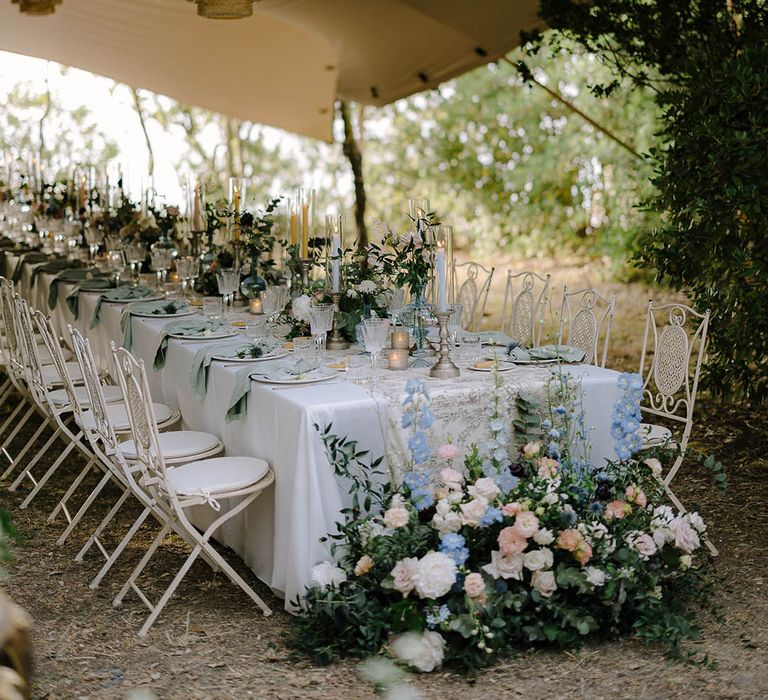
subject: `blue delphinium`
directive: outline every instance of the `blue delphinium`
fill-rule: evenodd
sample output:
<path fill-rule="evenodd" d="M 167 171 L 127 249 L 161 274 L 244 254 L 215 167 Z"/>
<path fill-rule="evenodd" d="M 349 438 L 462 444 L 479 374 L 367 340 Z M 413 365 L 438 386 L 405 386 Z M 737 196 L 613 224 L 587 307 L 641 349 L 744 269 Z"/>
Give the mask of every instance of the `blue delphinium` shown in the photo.
<path fill-rule="evenodd" d="M 425 433 L 418 431 L 413 433 L 409 439 L 408 444 L 414 464 L 422 464 L 428 461 L 431 454 L 430 446 L 428 446 Z"/>
<path fill-rule="evenodd" d="M 420 472 L 412 471 L 405 474 L 403 478 L 403 482 L 410 492 L 410 500 L 419 512 L 434 505 L 434 498 L 431 492 L 429 474 L 426 472 Z"/>
<path fill-rule="evenodd" d="M 481 517 L 479 521 L 480 526 L 486 526 L 486 527 L 498 522 L 502 522 L 503 518 L 501 510 L 498 508 L 492 507 L 488 507 L 485 512 Z"/>
<path fill-rule="evenodd" d="M 438 550 L 453 559 L 457 566 L 462 566 L 466 561 L 469 555 L 469 551 L 466 545 L 464 537 L 460 535 L 451 533 L 442 536 Z"/>
<path fill-rule="evenodd" d="M 640 408 L 643 392 L 643 382 L 640 374 L 624 373 L 619 376 L 618 385 L 624 392 L 614 405 L 612 414 L 611 435 L 614 440 L 616 453 L 620 460 L 629 459 L 636 452 L 642 448 L 642 438 L 638 433 L 642 419 Z"/>
<path fill-rule="evenodd" d="M 447 605 L 444 604 L 440 606 L 434 606 L 427 608 L 426 621 L 429 628 L 432 629 L 447 621 L 450 617 L 451 613 Z"/>

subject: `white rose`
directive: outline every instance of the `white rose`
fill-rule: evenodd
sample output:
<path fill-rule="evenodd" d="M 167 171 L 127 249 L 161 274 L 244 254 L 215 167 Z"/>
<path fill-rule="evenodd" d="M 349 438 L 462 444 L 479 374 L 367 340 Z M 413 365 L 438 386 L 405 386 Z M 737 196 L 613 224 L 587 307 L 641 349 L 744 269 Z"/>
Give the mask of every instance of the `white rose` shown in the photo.
<path fill-rule="evenodd" d="M 292 303 L 292 313 L 295 318 L 301 321 L 308 321 L 311 307 L 311 299 L 306 295 L 302 295 L 295 298 Z"/>
<path fill-rule="evenodd" d="M 596 567 L 591 566 L 587 566 L 584 570 L 586 574 L 586 581 L 594 587 L 599 587 L 603 586 L 609 577 L 606 572 Z"/>
<path fill-rule="evenodd" d="M 430 672 L 442 664 L 444 653 L 445 641 L 439 633 L 431 631 L 423 632 L 407 632 L 396 637 L 389 646 L 395 658 L 423 672 Z"/>
<path fill-rule="evenodd" d="M 407 598 L 414 587 L 414 579 L 418 566 L 418 559 L 414 558 L 406 558 L 397 562 L 391 571 L 391 575 L 393 579 L 393 588 Z"/>
<path fill-rule="evenodd" d="M 481 498 L 477 498 L 460 505 L 462 524 L 470 526 L 477 527 L 488 506 L 487 501 Z"/>
<path fill-rule="evenodd" d="M 421 598 L 437 599 L 448 593 L 455 582 L 457 569 L 455 561 L 447 555 L 440 552 L 430 552 L 420 559 L 413 578 L 416 591 Z"/>
<path fill-rule="evenodd" d="M 522 576 L 524 560 L 523 554 L 519 554 L 504 556 L 497 550 L 491 551 L 491 563 L 480 567 L 495 579 L 501 578 L 508 579 L 522 580 Z"/>
<path fill-rule="evenodd" d="M 477 498 L 481 498 L 489 501 L 496 497 L 500 492 L 500 490 L 492 478 L 483 477 L 477 480 L 473 485 L 468 487 L 467 490 L 469 494 Z"/>
<path fill-rule="evenodd" d="M 536 533 L 539 527 L 539 520 L 533 512 L 529 511 L 523 511 L 517 515 L 513 527 L 520 535 L 526 538 L 531 537 Z"/>
<path fill-rule="evenodd" d="M 432 519 L 432 525 L 441 535 L 458 532 L 462 525 L 461 517 L 452 509 L 449 501 L 445 499 L 440 499 L 436 505 L 436 512 Z"/>
<path fill-rule="evenodd" d="M 386 526 L 393 529 L 397 529 L 405 526 L 408 524 L 410 515 L 406 508 L 398 506 L 388 509 L 384 514 L 383 519 Z"/>
<path fill-rule="evenodd" d="M 326 561 L 314 566 L 311 571 L 310 578 L 312 583 L 316 586 L 322 589 L 326 589 L 329 587 L 338 587 L 347 580 L 346 572 L 329 561 Z"/>
<path fill-rule="evenodd" d="M 542 549 L 530 551 L 524 554 L 524 566 L 531 571 L 537 571 L 551 567 L 553 563 L 553 555 L 551 550 L 547 548 L 542 548 Z"/>
<path fill-rule="evenodd" d="M 535 571 L 532 577 L 531 586 L 544 597 L 551 597 L 551 596 L 557 588 L 554 573 L 551 571 Z"/>
<path fill-rule="evenodd" d="M 538 544 L 544 546 L 551 544 L 554 540 L 554 535 L 550 530 L 541 528 L 533 536 L 533 540 Z"/>

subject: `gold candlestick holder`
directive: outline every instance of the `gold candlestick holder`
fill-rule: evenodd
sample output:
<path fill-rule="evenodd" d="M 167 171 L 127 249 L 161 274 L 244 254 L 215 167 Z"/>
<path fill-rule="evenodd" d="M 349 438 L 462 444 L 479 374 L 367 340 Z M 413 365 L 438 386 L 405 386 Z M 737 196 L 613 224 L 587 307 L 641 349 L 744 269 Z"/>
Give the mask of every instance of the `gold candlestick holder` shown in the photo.
<path fill-rule="evenodd" d="M 299 258 L 298 261 L 300 265 L 301 271 L 301 276 L 302 292 L 307 293 L 309 289 L 309 275 L 313 261 L 312 258 Z"/>
<path fill-rule="evenodd" d="M 190 254 L 195 257 L 199 257 L 201 253 L 201 241 L 205 231 L 199 230 L 190 230 Z"/>
<path fill-rule="evenodd" d="M 430 376 L 436 378 L 450 378 L 460 376 L 460 370 L 452 361 L 449 356 L 448 332 L 447 328 L 452 312 L 441 312 L 439 311 L 434 313 L 438 320 L 440 341 L 439 358 L 437 362 L 430 370 Z"/>
<path fill-rule="evenodd" d="M 349 343 L 344 339 L 337 326 L 337 321 L 339 310 L 339 304 L 342 297 L 342 292 L 331 292 L 330 296 L 334 305 L 335 309 L 332 329 L 326 343 L 326 349 L 331 350 L 344 350 L 349 348 Z"/>

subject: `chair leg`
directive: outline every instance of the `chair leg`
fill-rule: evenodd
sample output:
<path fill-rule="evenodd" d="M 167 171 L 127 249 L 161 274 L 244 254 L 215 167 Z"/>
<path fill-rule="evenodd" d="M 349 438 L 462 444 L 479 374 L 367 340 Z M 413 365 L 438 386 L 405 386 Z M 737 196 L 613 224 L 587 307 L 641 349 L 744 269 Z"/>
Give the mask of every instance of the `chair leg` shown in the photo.
<path fill-rule="evenodd" d="M 256 603 L 263 612 L 264 616 L 268 616 L 272 614 L 271 610 L 267 605 L 245 581 L 226 561 L 212 546 L 206 545 L 205 549 L 209 554 L 217 563 L 224 572 Z"/>
<path fill-rule="evenodd" d="M 92 545 L 97 542 L 100 535 L 106 528 L 109 523 L 113 520 L 117 513 L 128 498 L 130 494 L 129 490 L 125 490 L 88 539 L 76 556 L 74 560 L 81 563 L 85 555 Z M 110 558 L 108 556 L 104 558 Z"/>
<path fill-rule="evenodd" d="M 201 545 L 197 545 L 190 554 L 176 575 L 173 580 L 151 612 L 138 634 L 143 638 L 148 632 L 174 592 L 181 582 L 191 566 L 197 558 L 201 551 Z"/>
<path fill-rule="evenodd" d="M 80 508 L 71 520 L 68 526 L 57 540 L 56 544 L 60 546 L 64 544 L 69 535 L 79 522 L 93 503 L 97 497 L 112 478 L 111 473 L 105 473 L 101 480 L 91 492 L 88 497 L 83 503 Z"/>
<path fill-rule="evenodd" d="M 32 415 L 33 415 L 36 409 L 33 403 L 29 408 L 22 418 L 0 446 L 0 451 L 5 455 L 9 462 L 13 462 L 13 459 L 7 450 L 13 440 Z M 15 418 L 24 404 L 20 404 L 14 411 L 0 430 L 0 434 L 2 434 L 6 428 L 9 421 Z"/>
<path fill-rule="evenodd" d="M 114 564 L 117 559 L 151 512 L 151 508 L 147 507 L 139 516 L 116 548 L 89 585 L 92 590 L 98 587 L 102 579 Z"/>
<path fill-rule="evenodd" d="M 71 497 L 85 478 L 90 472 L 96 461 L 92 456 L 81 471 L 54 508 L 49 515 L 47 519 L 47 523 L 52 523 L 57 517 L 59 512 L 63 510 L 68 521 L 71 523 L 71 519 L 66 505 Z"/>
<path fill-rule="evenodd" d="M 77 443 L 73 441 L 68 444 L 64 450 L 35 485 L 32 490 L 22 502 L 20 506 L 22 509 L 26 509 L 39 492 L 64 461 L 75 448 Z M 28 473 L 28 468 L 25 472 Z"/>
<path fill-rule="evenodd" d="M 48 422 L 44 420 L 19 454 L 14 459 L 11 464 L 2 475 L 3 479 L 7 478 L 10 474 L 14 472 L 16 468 L 21 462 L 27 453 L 36 443 L 43 431 L 49 426 Z"/>
<path fill-rule="evenodd" d="M 27 405 L 27 401 L 23 398 L 17 405 L 11 413 L 6 419 L 0 427 L 0 435 L 3 435 L 7 429 L 13 422 L 21 410 Z"/>
<path fill-rule="evenodd" d="M 45 444 L 32 459 L 22 472 L 11 485 L 9 488 L 10 491 L 15 491 L 22 482 L 24 478 L 47 452 L 63 432 L 57 428 Z"/>
<path fill-rule="evenodd" d="M 130 588 L 136 588 L 135 581 L 142 572 L 158 547 L 171 531 L 171 525 L 166 522 L 147 551 L 142 558 L 133 571 L 130 576 L 113 601 L 113 607 L 119 607 L 122 603 L 122 601 Z"/>

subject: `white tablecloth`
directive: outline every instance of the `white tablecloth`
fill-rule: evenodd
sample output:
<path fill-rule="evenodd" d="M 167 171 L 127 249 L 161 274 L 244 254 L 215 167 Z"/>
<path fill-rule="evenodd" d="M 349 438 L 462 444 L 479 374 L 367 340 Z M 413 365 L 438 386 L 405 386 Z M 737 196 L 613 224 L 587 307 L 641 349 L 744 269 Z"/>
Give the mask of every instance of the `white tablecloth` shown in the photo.
<path fill-rule="evenodd" d="M 238 553 L 261 580 L 286 599 L 286 609 L 307 586 L 311 566 L 330 557 L 327 545 L 319 541 L 341 519 L 340 510 L 348 502 L 347 487 L 335 475 L 314 426 L 333 423 L 333 432 L 356 440 L 374 455 L 386 454 L 392 464 L 401 462 L 405 439 L 398 422 L 407 377 L 422 376 L 429 385 L 436 422 L 432 438 L 437 445 L 449 435 L 462 446 L 481 440 L 487 432 L 483 409 L 490 390 L 490 375 L 466 371 L 456 380 L 432 380 L 424 369 L 401 372 L 382 371 L 374 393 L 339 378 L 327 383 L 286 389 L 252 381 L 246 417 L 227 423 L 223 417 L 238 368 L 214 362 L 210 368 L 206 400 L 193 400 L 188 372 L 195 352 L 204 342 L 170 340 L 165 367 L 157 373 L 151 366 L 165 320 L 132 317 L 133 351 L 148 367 L 153 400 L 181 409 L 184 428 L 209 431 L 222 438 L 227 454 L 256 456 L 267 460 L 275 472 L 275 485 L 238 516 L 229 521 L 217 538 Z M 592 464 L 616 457 L 610 433 L 611 408 L 619 395 L 616 371 L 588 366 L 573 366 L 568 369 L 581 381 L 582 403 L 590 436 Z M 98 295 L 81 293 L 79 319 L 75 322 L 64 300 L 73 286 L 62 284 L 56 309 L 50 313 L 61 330 L 70 322 L 88 335 L 101 367 L 109 370 L 109 341 L 119 344 L 121 304 L 103 303 L 99 326 L 88 329 Z M 522 367 L 503 374 L 511 402 L 519 391 L 542 396 L 549 371 L 540 367 Z M 47 311 L 47 290 L 53 275 L 41 274 L 32 288 L 31 266 L 27 265 L 19 284 L 20 293 Z M 197 525 L 203 525 L 205 515 L 202 509 L 196 514 Z M 14 263 L 13 256 L 7 255 L 6 270 Z"/>

